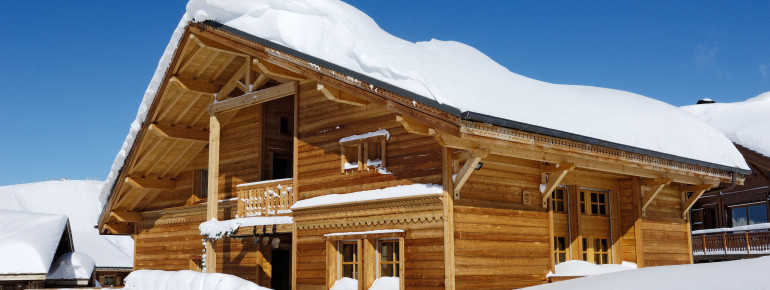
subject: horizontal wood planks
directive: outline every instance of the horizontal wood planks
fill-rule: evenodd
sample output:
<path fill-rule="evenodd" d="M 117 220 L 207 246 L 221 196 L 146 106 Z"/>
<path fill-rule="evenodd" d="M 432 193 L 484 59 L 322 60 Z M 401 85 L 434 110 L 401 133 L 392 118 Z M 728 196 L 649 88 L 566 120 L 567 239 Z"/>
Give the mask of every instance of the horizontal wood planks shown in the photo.
<path fill-rule="evenodd" d="M 645 266 L 654 266 L 684 264 L 690 264 L 690 252 L 689 245 L 690 235 L 686 222 L 680 222 L 657 221 L 645 219 L 642 225 L 643 246 L 644 252 Z"/>
<path fill-rule="evenodd" d="M 547 212 L 461 206 L 454 206 L 455 238 L 456 289 L 509 289 L 530 286 L 544 283 L 546 274 L 550 268 L 550 249 Z"/>
<path fill-rule="evenodd" d="M 371 103 L 364 106 L 355 106 L 328 100 L 317 88 L 316 83 L 304 83 L 300 85 L 298 112 L 298 162 L 299 200 L 322 195 L 367 190 L 413 183 L 441 183 L 441 146 L 431 137 L 408 133 L 396 119 L 396 114 L 389 112 L 385 106 Z M 360 171 L 350 170 L 346 173 L 341 173 L 339 140 L 344 137 L 376 131 L 382 129 L 390 131 L 390 137 L 386 142 L 386 169 L 393 174 L 380 174 L 376 170 Z"/>

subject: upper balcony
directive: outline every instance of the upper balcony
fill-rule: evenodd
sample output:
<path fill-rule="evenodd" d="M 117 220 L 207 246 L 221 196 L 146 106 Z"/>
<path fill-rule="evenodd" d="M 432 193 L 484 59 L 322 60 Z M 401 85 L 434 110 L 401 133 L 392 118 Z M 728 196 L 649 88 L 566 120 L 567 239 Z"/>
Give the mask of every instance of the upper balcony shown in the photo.
<path fill-rule="evenodd" d="M 692 235 L 692 245 L 693 255 L 695 260 L 727 260 L 744 258 L 770 254 L 770 224 L 762 224 L 743 227 L 705 230 L 694 231 Z"/>
<path fill-rule="evenodd" d="M 274 216 L 289 215 L 291 212 L 290 207 L 294 204 L 295 200 L 292 177 L 285 179 L 279 179 L 241 184 L 236 186 L 237 202 L 237 217 Z"/>

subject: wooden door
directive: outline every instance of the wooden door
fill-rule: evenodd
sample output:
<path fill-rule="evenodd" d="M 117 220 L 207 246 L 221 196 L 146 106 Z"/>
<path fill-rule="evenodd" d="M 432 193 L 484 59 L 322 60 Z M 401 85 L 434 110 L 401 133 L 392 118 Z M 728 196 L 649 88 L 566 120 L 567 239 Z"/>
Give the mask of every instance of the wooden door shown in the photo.
<path fill-rule="evenodd" d="M 607 264 L 612 262 L 611 255 L 611 241 L 610 208 L 609 191 L 601 191 L 581 188 L 578 191 L 580 218 L 579 229 L 580 237 L 581 259 L 590 262 L 598 264 Z"/>

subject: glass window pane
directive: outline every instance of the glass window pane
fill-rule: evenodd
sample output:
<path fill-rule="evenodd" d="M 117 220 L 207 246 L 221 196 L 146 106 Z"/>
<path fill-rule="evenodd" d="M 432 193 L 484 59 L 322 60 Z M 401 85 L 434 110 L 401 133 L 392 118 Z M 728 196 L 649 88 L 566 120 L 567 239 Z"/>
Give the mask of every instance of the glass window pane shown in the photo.
<path fill-rule="evenodd" d="M 395 269 L 394 264 L 387 263 L 389 264 L 381 264 L 381 276 L 388 276 L 392 277 L 395 276 Z"/>
<path fill-rule="evenodd" d="M 606 195 L 604 194 L 599 194 L 599 203 L 605 203 Z"/>
<path fill-rule="evenodd" d="M 732 222 L 732 227 L 747 225 L 747 213 L 746 208 L 742 207 L 738 207 L 740 208 L 734 208 L 731 210 Z"/>
<path fill-rule="evenodd" d="M 768 221 L 767 218 L 767 209 L 765 204 L 761 204 L 757 205 L 749 206 L 748 208 L 749 224 L 754 224 L 765 223 Z"/>
<path fill-rule="evenodd" d="M 342 261 L 345 262 L 355 262 L 355 258 L 357 250 L 356 245 L 357 244 L 343 244 L 342 247 Z"/>
<path fill-rule="evenodd" d="M 346 264 L 342 265 L 341 273 L 342 277 L 357 278 L 354 274 L 354 265 L 352 264 Z"/>
<path fill-rule="evenodd" d="M 598 200 L 597 193 L 591 193 L 591 202 L 595 203 Z"/>

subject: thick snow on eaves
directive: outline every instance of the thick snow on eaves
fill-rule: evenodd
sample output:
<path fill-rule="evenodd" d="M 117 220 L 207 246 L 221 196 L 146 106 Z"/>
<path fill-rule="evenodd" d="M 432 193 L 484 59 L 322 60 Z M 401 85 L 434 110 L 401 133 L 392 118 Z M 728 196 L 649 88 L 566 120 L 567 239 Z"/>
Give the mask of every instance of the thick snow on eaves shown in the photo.
<path fill-rule="evenodd" d="M 70 180 L 54 180 L 42 182 L 5 186 L 0 186 L 0 209 L 55 214 L 63 214 L 69 217 L 75 250 L 87 254 L 95 260 L 97 267 L 133 267 L 133 239 L 129 236 L 105 236 L 99 235 L 98 230 L 94 228 L 103 206 L 99 199 L 100 191 L 104 185 L 104 181 Z"/>
<path fill-rule="evenodd" d="M 295 210 L 317 207 L 327 206 L 350 203 L 376 201 L 397 198 L 402 198 L 422 196 L 437 195 L 442 194 L 443 190 L 442 186 L 433 184 L 412 184 L 408 185 L 402 185 L 378 189 L 361 191 L 342 194 L 329 194 L 310 198 L 297 201 L 290 209 Z"/>
<path fill-rule="evenodd" d="M 731 103 L 718 103 L 694 105 L 682 107 L 685 110 L 697 116 L 721 131 L 731 140 L 735 143 L 757 152 L 767 157 L 770 157 L 770 92 L 766 92 L 746 101 Z"/>
<path fill-rule="evenodd" d="M 645 149 L 732 167 L 748 168 L 739 152 L 721 133 L 701 121 L 668 104 L 629 92 L 595 87 L 552 84 L 528 78 L 511 72 L 474 48 L 458 42 L 434 40 L 412 43 L 386 33 L 369 16 L 349 5 L 336 0 L 269 0 L 247 1 L 219 0 L 190 0 L 186 12 L 196 21 L 212 20 L 327 61 L 465 111 L 470 111 Z"/>
<path fill-rule="evenodd" d="M 66 216 L 5 210 L 0 210 L 0 274 L 44 274 L 48 272 L 68 220 Z"/>
<path fill-rule="evenodd" d="M 158 65 L 152 78 L 145 92 L 141 102 L 135 119 L 130 126 L 129 132 L 124 141 L 111 167 L 110 172 L 102 189 L 99 197 L 102 204 L 106 205 L 109 198 L 110 192 L 121 170 L 137 136 L 146 118 L 158 90 L 169 67 L 175 51 L 184 33 L 187 24 L 191 19 L 185 14 L 172 34 L 171 39 L 159 61 Z"/>

